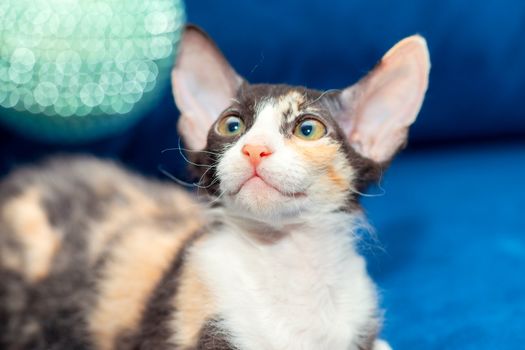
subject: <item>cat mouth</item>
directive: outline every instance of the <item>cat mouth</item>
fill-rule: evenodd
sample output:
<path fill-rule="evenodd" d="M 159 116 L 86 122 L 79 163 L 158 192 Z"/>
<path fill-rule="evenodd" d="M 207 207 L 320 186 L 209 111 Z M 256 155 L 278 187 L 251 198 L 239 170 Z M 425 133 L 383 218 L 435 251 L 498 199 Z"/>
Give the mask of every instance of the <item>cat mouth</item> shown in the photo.
<path fill-rule="evenodd" d="M 302 197 L 306 196 L 306 193 L 302 192 L 286 192 L 271 184 L 258 174 L 255 174 L 249 178 L 242 183 L 238 188 L 238 189 L 231 193 L 231 195 L 236 195 L 246 186 L 250 186 L 252 185 L 264 188 L 264 187 L 277 192 L 281 195 L 285 197 L 295 198 Z"/>

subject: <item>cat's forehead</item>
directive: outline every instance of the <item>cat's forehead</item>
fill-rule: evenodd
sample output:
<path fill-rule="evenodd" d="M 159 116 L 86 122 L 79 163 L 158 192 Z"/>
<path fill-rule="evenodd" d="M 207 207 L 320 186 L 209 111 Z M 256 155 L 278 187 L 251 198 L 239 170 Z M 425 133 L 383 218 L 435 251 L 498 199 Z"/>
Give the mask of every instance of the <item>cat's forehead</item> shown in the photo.
<path fill-rule="evenodd" d="M 239 90 L 237 96 L 240 103 L 269 98 L 279 99 L 288 98 L 300 103 L 310 99 L 313 100 L 319 97 L 323 93 L 319 91 L 299 86 L 292 86 L 284 84 L 244 84 Z"/>
<path fill-rule="evenodd" d="M 327 118 L 331 117 L 326 102 L 322 98 L 322 92 L 301 87 L 296 87 L 285 85 L 255 84 L 257 85 L 246 85 L 242 87 L 233 102 L 232 108 L 240 110 L 244 117 L 256 119 L 264 111 L 272 113 L 276 118 L 276 122 L 280 122 L 284 124 L 293 122 L 299 115 L 310 113 L 322 114 Z"/>

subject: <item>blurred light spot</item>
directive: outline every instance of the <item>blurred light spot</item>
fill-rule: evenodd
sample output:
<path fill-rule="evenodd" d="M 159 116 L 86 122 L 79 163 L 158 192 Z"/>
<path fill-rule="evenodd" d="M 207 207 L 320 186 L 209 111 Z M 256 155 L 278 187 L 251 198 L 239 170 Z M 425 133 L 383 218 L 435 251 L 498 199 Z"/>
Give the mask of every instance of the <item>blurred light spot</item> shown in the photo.
<path fill-rule="evenodd" d="M 175 45 L 180 39 L 184 17 L 182 0 L 100 0 L 96 1 L 74 0 L 0 0 L 0 7 L 0 105 L 5 108 L 14 108 L 19 111 L 26 110 L 30 112 L 65 117 L 107 114 L 127 114 L 141 100 L 144 94 L 153 90 L 157 84 L 159 73 L 168 77 Z"/>
<path fill-rule="evenodd" d="M 101 103 L 104 98 L 104 90 L 98 84 L 94 83 L 89 83 L 84 85 L 80 92 L 80 99 L 85 105 L 89 107 L 93 107 L 97 106 Z"/>
<path fill-rule="evenodd" d="M 44 107 L 50 106 L 54 104 L 58 98 L 58 91 L 56 87 L 53 83 L 47 82 L 43 82 L 38 84 L 35 89 L 33 94 L 35 101 L 39 104 Z"/>

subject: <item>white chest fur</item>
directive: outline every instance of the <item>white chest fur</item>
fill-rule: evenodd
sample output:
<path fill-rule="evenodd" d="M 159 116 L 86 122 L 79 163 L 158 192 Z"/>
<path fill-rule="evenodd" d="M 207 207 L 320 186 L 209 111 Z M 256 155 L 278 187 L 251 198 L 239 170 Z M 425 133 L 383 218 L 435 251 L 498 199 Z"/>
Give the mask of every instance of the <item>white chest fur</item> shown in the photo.
<path fill-rule="evenodd" d="M 196 251 L 197 263 L 199 268 L 216 299 L 220 315 L 223 319 L 224 325 L 232 334 L 232 342 L 241 349 L 258 350 L 283 349 L 315 349 L 348 350 L 357 349 L 355 343 L 374 321 L 377 313 L 377 303 L 375 289 L 367 274 L 364 260 L 355 252 L 348 232 L 323 232 L 310 229 L 291 231 L 283 238 L 273 243 L 261 243 L 232 225 L 217 232 Z"/>

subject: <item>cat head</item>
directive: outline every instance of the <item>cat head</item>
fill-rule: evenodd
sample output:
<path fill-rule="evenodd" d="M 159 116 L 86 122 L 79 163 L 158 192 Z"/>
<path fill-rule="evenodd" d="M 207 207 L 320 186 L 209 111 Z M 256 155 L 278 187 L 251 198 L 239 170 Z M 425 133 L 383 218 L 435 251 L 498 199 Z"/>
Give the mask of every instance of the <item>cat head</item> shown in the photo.
<path fill-rule="evenodd" d="M 269 222 L 298 217 L 302 215 L 351 209 L 355 207 L 359 193 L 372 181 L 378 180 L 381 172 L 400 148 L 406 143 L 408 128 L 415 120 L 421 106 L 427 88 L 430 65 L 426 41 L 421 36 L 411 36 L 401 41 L 388 51 L 372 71 L 357 83 L 342 90 L 325 92 L 287 85 L 251 84 L 236 73 L 210 38 L 202 30 L 189 25 L 184 33 L 177 62 L 172 73 L 173 93 L 181 114 L 178 124 L 178 128 L 197 171 L 202 186 L 228 209 L 238 214 Z"/>

